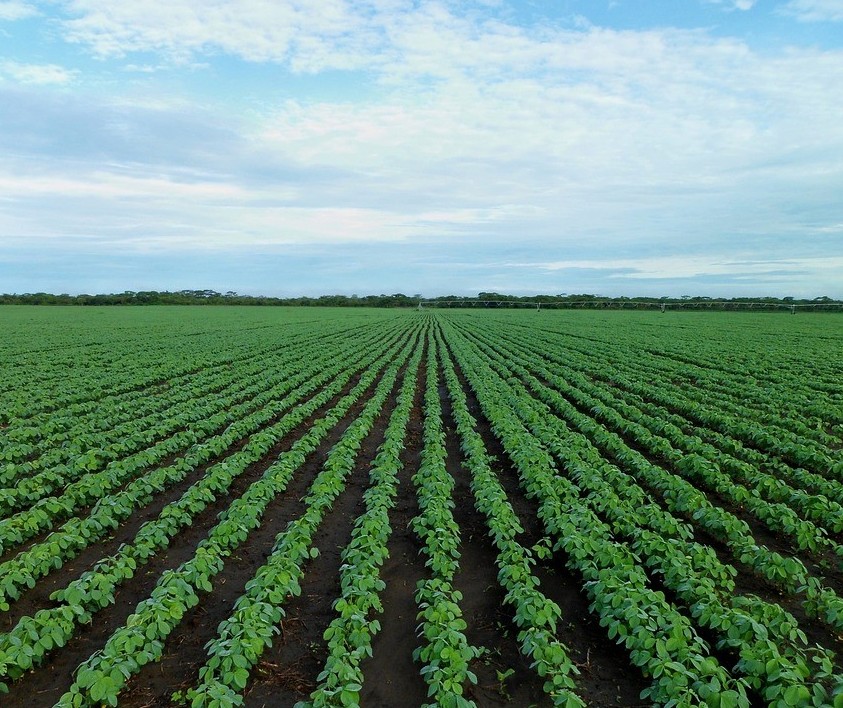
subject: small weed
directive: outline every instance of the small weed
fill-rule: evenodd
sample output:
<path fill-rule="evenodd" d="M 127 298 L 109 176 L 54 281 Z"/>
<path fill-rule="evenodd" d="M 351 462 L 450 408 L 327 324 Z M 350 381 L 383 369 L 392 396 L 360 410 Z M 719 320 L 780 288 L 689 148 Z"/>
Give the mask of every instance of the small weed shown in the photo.
<path fill-rule="evenodd" d="M 498 691 L 501 696 L 511 702 L 512 697 L 506 684 L 507 679 L 511 677 L 515 673 L 514 669 L 510 668 L 505 671 L 496 670 L 496 675 L 498 683 Z"/>

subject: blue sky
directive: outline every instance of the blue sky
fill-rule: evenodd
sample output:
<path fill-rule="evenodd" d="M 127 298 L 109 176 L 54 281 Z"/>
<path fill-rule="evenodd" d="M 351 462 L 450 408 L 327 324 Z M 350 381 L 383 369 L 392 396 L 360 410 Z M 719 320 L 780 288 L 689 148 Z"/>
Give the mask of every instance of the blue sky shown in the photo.
<path fill-rule="evenodd" d="M 345 293 L 474 294 L 481 291 L 641 295 L 843 297 L 843 0 L 635 0 L 591 1 L 219 0 L 0 0 L 0 292 L 110 292 L 196 288 L 273 295 Z"/>

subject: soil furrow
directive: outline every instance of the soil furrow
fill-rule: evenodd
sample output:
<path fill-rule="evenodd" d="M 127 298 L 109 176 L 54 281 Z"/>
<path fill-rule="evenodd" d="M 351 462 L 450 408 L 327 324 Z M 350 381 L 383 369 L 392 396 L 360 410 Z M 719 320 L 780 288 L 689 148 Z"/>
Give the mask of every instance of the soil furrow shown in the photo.
<path fill-rule="evenodd" d="M 582 587 L 581 580 L 567 569 L 560 553 L 538 562 L 535 573 L 541 583 L 539 589 L 562 609 L 562 617 L 557 630 L 557 638 L 567 647 L 570 658 L 580 671 L 576 681 L 579 694 L 588 697 L 590 705 L 631 707 L 641 705 L 640 694 L 650 683 L 630 664 L 628 655 L 622 647 L 610 641 L 598 620 L 589 610 L 589 601 Z M 493 432 L 465 378 L 455 361 L 455 367 L 467 399 L 469 410 L 477 421 L 478 429 L 489 453 L 498 460 L 495 466 L 510 503 L 521 521 L 524 531 L 519 540 L 522 545 L 532 546 L 544 537 L 544 530 L 538 515 L 538 505 L 523 494 L 517 472 L 509 462 L 508 456 Z M 509 612 L 512 635 L 517 635 L 517 630 Z"/>
<path fill-rule="evenodd" d="M 236 479 L 229 496 L 219 499 L 196 516 L 192 525 L 178 535 L 168 549 L 158 553 L 130 580 L 123 583 L 115 593 L 115 603 L 96 614 L 93 623 L 82 627 L 68 644 L 52 656 L 44 665 L 28 673 L 12 686 L 4 705 L 34 708 L 26 696 L 32 696 L 37 686 L 45 700 L 34 705 L 51 705 L 73 681 L 73 673 L 78 665 L 103 646 L 113 631 L 124 623 L 140 601 L 149 596 L 160 576 L 165 570 L 177 567 L 192 557 L 198 544 L 215 524 L 218 515 L 246 490 L 276 459 L 277 455 L 265 457 L 251 466 Z M 318 468 L 331 448 L 339 439 L 364 406 L 374 387 L 370 386 L 340 423 L 334 427 L 306 463 L 308 475 L 314 465 Z M 280 496 L 299 504 L 297 480 L 305 475 L 297 474 L 286 493 Z M 271 513 L 264 518 L 261 528 L 270 528 L 272 537 L 282 529 Z M 251 535 L 244 554 L 255 558 Z M 194 612 L 200 613 L 205 605 L 204 597 Z M 224 586 L 224 582 L 214 582 L 215 588 Z M 217 626 L 218 622 L 212 622 L 213 629 Z M 302 483 L 306 489 L 307 480 Z"/>
<path fill-rule="evenodd" d="M 156 518 L 166 505 L 179 499 L 188 488 L 202 478 L 207 470 L 221 460 L 242 449 L 251 436 L 242 438 L 220 455 L 188 474 L 185 479 L 155 495 L 149 503 L 131 514 L 112 535 L 86 548 L 77 557 L 38 581 L 34 587 L 23 592 L 21 596 L 1 618 L 3 631 L 14 626 L 21 617 L 31 614 L 43 607 L 51 605 L 50 594 L 91 568 L 101 559 L 117 552 L 122 544 L 131 542 L 142 525 Z M 233 480 L 229 499 L 221 499 L 198 515 L 192 524 L 194 528 L 207 526 L 203 521 L 215 518 L 220 509 L 228 505 L 229 500 L 240 496 L 250 484 L 262 474 L 266 467 L 308 430 L 313 422 L 330 410 L 359 380 L 360 374 L 356 373 L 346 384 L 341 392 L 314 412 L 310 417 L 287 434 L 259 461 L 249 466 L 244 473 Z M 289 410 L 276 416 L 260 429 L 263 430 L 275 424 L 287 414 Z"/>
<path fill-rule="evenodd" d="M 265 652 L 245 692 L 245 706 L 250 707 L 292 705 L 297 701 L 306 699 L 315 687 L 327 657 L 323 634 L 335 615 L 332 605 L 334 600 L 341 596 L 340 576 L 341 554 L 350 541 L 352 529 L 358 516 L 366 510 L 362 495 L 369 484 L 370 464 L 383 440 L 390 416 L 396 404 L 394 397 L 390 398 L 374 422 L 372 429 L 363 441 L 345 488 L 320 526 L 313 540 L 313 546 L 319 549 L 319 556 L 310 562 L 301 583 L 301 594 L 284 603 L 285 616 L 282 621 L 281 634 Z M 296 666 L 294 673 L 289 671 L 290 666 Z"/>
<path fill-rule="evenodd" d="M 497 552 L 488 535 L 488 529 L 481 514 L 475 512 L 469 474 L 460 464 L 462 458 L 446 387 L 440 387 L 440 398 L 443 414 L 443 426 L 446 433 L 446 468 L 455 480 L 454 496 L 455 500 L 454 518 L 461 531 L 460 564 L 453 586 L 462 593 L 461 607 L 467 626 L 465 633 L 470 644 L 483 650 L 471 666 L 478 679 L 477 685 L 470 688 L 468 694 L 478 705 L 485 706 L 512 704 L 517 705 L 551 706 L 551 701 L 542 689 L 542 680 L 529 666 L 529 660 L 521 654 L 517 640 L 518 630 L 514 623 L 512 610 L 504 602 L 506 593 L 497 580 Z M 525 533 L 518 541 L 526 543 Z M 495 463 L 496 470 L 501 463 Z"/>
<path fill-rule="evenodd" d="M 212 592 L 202 595 L 199 605 L 186 613 L 183 619 L 166 641 L 161 661 L 146 666 L 128 682 L 121 696 L 121 706 L 170 706 L 173 690 L 186 690 L 197 681 L 199 670 L 207 658 L 205 645 L 217 635 L 218 625 L 230 615 L 236 601 L 245 591 L 245 587 L 271 553 L 277 536 L 290 522 L 305 511 L 304 497 L 333 447 L 364 408 L 377 386 L 377 380 L 355 403 L 349 412 L 296 473 L 285 491 L 274 499 L 266 508 L 260 526 L 249 535 L 248 542 L 226 561 L 225 567 L 214 580 Z M 390 410 L 381 410 L 371 430 L 362 442 L 355 465 L 342 492 L 317 532 L 313 543 L 322 552 L 309 566 L 301 583 L 302 595 L 285 604 L 286 615 L 281 628 L 289 621 L 292 627 L 297 623 L 291 609 L 298 602 L 310 618 L 320 604 L 325 604 L 324 615 L 330 614 L 332 601 L 339 592 L 338 572 L 340 551 L 348 541 L 367 481 L 368 464 L 381 441 Z M 302 639 L 308 647 L 321 638 L 324 629 L 317 626 L 314 637 Z M 264 655 L 270 666 L 274 663 L 271 647 Z"/>
<path fill-rule="evenodd" d="M 396 504 L 389 514 L 392 532 L 388 544 L 389 556 L 381 570 L 381 577 L 387 585 L 380 596 L 384 610 L 380 617 L 381 631 L 374 636 L 372 642 L 373 656 L 361 665 L 365 678 L 360 696 L 361 706 L 379 706 L 420 705 L 426 701 L 427 687 L 412 656 L 414 649 L 420 644 L 415 632 L 418 609 L 414 596 L 417 584 L 427 573 L 421 554 L 421 541 L 411 528 L 411 521 L 420 511 L 412 480 L 420 462 L 423 425 L 422 410 L 425 362 L 424 356 L 418 376 L 413 405 L 409 419 L 401 459 L 402 466 L 398 474 L 398 488 Z"/>

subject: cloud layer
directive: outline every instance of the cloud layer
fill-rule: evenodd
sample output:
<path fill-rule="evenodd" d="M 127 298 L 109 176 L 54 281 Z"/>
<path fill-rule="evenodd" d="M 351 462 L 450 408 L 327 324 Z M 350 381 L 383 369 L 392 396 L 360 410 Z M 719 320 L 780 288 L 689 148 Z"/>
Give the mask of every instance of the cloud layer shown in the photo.
<path fill-rule="evenodd" d="M 785 12 L 793 15 L 802 21 L 809 22 L 839 22 L 843 21 L 843 4 L 838 0 L 792 0 L 785 5 Z"/>
<path fill-rule="evenodd" d="M 135 259 L 114 271 L 113 291 L 129 276 L 134 290 L 166 254 L 184 269 L 169 287 L 198 275 L 185 264 L 202 262 L 207 286 L 265 292 L 296 292 L 300 280 L 269 281 L 255 262 L 307 264 L 317 282 L 311 291 L 375 291 L 392 280 L 427 294 L 504 286 L 513 292 L 554 286 L 560 270 L 593 292 L 637 294 L 650 287 L 723 295 L 733 292 L 842 295 L 843 194 L 843 95 L 839 90 L 843 47 L 755 41 L 741 32 L 712 31 L 709 24 L 613 26 L 608 15 L 588 20 L 582 13 L 525 20 L 521 4 L 327 0 L 319 3 L 246 0 L 239 2 L 73 0 L 56 3 L 0 2 L 0 33 L 38 32 L 45 51 L 0 57 L 0 266 L 14 254 L 16 273 L 30 252 L 29 271 L 0 290 L 29 291 L 48 288 L 51 268 L 38 254 L 48 249 L 80 264 L 79 290 L 88 290 L 85 262 Z M 842 19 L 838 1 L 792 0 L 769 11 L 770 22 L 833 22 Z M 701 17 L 723 24 L 761 8 L 744 2 L 700 3 Z M 243 270 L 233 277 L 227 266 L 237 261 Z"/>

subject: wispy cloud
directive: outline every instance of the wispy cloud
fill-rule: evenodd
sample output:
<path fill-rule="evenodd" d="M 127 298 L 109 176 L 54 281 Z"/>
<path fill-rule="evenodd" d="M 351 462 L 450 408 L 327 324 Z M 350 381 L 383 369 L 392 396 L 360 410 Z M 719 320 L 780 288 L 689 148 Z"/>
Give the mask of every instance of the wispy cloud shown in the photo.
<path fill-rule="evenodd" d="M 420 263 L 417 277 L 443 284 L 441 273 L 455 273 L 446 263 L 473 263 L 477 283 L 550 287 L 559 273 L 592 272 L 621 287 L 686 282 L 790 282 L 793 273 L 817 274 L 817 244 L 822 243 L 830 263 L 839 268 L 843 181 L 843 95 L 839 90 L 843 49 L 792 46 L 758 50 L 738 34 L 663 26 L 620 29 L 567 19 L 520 23 L 512 7 L 500 4 L 383 0 L 210 3 L 193 0 L 68 0 L 49 4 L 51 41 L 71 43 L 64 56 L 0 63 L 0 230 L 6 243 L 61 243 L 66 252 L 197 254 L 223 253 L 230 262 L 243 250 L 289 253 L 314 247 L 356 249 L 394 264 Z M 794 0 L 789 11 L 833 19 L 833 6 Z M 780 265 L 746 265 L 752 249 L 772 251 Z M 96 70 L 64 68 L 59 58 L 97 57 Z M 763 11 L 762 3 L 730 0 L 721 9 Z M 726 24 L 750 21 L 736 12 L 715 13 Z M 449 255 L 435 267 L 424 266 L 432 253 Z M 350 249 L 331 268 L 350 263 Z"/>
<path fill-rule="evenodd" d="M 757 1 L 758 0 L 705 0 L 707 3 L 712 4 L 724 5 L 727 9 L 732 10 L 748 11 L 754 7 Z"/>
<path fill-rule="evenodd" d="M 602 259 L 559 261 L 527 263 L 504 263 L 504 267 L 535 269 L 547 271 L 587 270 L 602 272 L 607 278 L 614 279 L 668 280 L 695 279 L 714 276 L 727 276 L 760 279 L 768 275 L 785 274 L 795 278 L 820 272 L 835 272 L 843 268 L 843 256 L 821 257 L 806 257 L 760 260 L 753 258 L 725 258 L 720 255 L 700 256 L 675 256 L 617 259 L 608 258 Z"/>
<path fill-rule="evenodd" d="M 408 79 L 367 101 L 286 101 L 248 118 L 177 101 L 131 99 L 102 101 L 90 96 L 41 98 L 19 94 L 2 108 L 19 128 L 4 135 L 10 151 L 27 144 L 42 145 L 43 155 L 61 153 L 74 160 L 66 171 L 55 161 L 45 183 L 10 175 L 20 191 L 58 180 L 66 197 L 91 197 L 114 189 L 134 198 L 120 203 L 120 214 L 132 208 L 154 220 L 159 191 L 178 195 L 185 220 L 202 233 L 209 222 L 207 203 L 225 183 L 229 214 L 250 208 L 361 208 L 386 213 L 373 234 L 391 225 L 400 235 L 472 232 L 501 240 L 515 227 L 535 243 L 574 242 L 601 232 L 604 242 L 624 243 L 640 236 L 665 242 L 677 231 L 705 233 L 714 215 L 744 232 L 767 229 L 773 215 L 782 229 L 799 219 L 786 212 L 797 188 L 822 200 L 840 187 L 843 172 L 829 145 L 843 146 L 843 129 L 835 118 L 843 112 L 843 98 L 836 89 L 842 55 L 805 50 L 767 59 L 738 42 L 685 31 L 557 31 L 552 37 L 496 26 L 488 32 L 452 17 L 450 42 L 464 49 L 444 56 L 418 39 L 448 20 L 443 14 L 395 39 L 403 58 L 383 70 L 388 77 L 400 71 L 439 77 L 433 86 Z M 326 230 L 292 229 L 301 239 L 342 240 L 343 224 L 314 219 Z M 201 174 L 199 186 L 179 187 L 186 164 Z M 259 217 L 251 226 L 278 231 L 278 219 Z M 105 230 L 113 203 L 99 214 Z M 165 177 L 148 180 L 144 172 Z"/>
<path fill-rule="evenodd" d="M 358 7 L 342 0 L 325 0 L 319 3 L 291 2 L 268 3 L 262 0 L 243 0 L 237 3 L 209 3 L 192 0 L 141 0 L 129 3 L 115 3 L 108 0 L 72 0 L 65 3 L 69 17 L 62 23 L 68 39 L 86 45 L 100 57 L 123 56 L 132 52 L 154 51 L 178 60 L 184 60 L 197 54 L 222 52 L 251 61 L 286 61 L 292 56 L 323 56 L 319 66 L 343 66 L 338 62 L 364 55 L 366 46 L 371 46 L 373 23 L 367 17 L 379 14 L 378 5 Z"/>
<path fill-rule="evenodd" d="M 8 61 L 0 61 L 0 81 L 4 78 L 22 84 L 46 85 L 51 84 L 58 85 L 71 83 L 79 72 L 54 64 L 30 64 Z"/>
<path fill-rule="evenodd" d="M 795 17 L 804 22 L 839 22 L 843 21 L 843 3 L 839 0 L 791 0 L 785 4 L 783 11 L 785 13 Z"/>
<path fill-rule="evenodd" d="M 15 21 L 35 16 L 39 14 L 38 9 L 29 3 L 12 0 L 13 1 L 0 2 L 0 21 Z"/>

